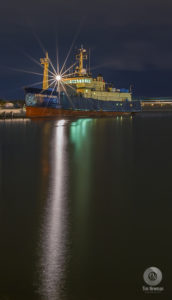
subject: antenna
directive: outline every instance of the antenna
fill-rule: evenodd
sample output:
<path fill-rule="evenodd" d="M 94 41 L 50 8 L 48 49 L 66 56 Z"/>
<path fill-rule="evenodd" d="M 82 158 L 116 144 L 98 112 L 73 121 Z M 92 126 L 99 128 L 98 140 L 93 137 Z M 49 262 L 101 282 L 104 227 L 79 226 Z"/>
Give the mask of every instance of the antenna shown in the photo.
<path fill-rule="evenodd" d="M 130 84 L 129 91 L 131 94 L 133 92 L 133 88 L 134 88 L 133 84 Z"/>

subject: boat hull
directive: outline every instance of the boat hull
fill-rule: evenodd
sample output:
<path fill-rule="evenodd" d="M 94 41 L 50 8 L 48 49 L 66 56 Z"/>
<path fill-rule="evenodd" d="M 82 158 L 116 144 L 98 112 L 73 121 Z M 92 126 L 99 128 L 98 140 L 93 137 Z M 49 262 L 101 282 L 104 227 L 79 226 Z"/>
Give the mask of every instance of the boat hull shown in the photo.
<path fill-rule="evenodd" d="M 125 115 L 129 115 L 133 112 L 121 112 L 103 111 L 89 111 L 75 110 L 71 110 L 55 108 L 36 107 L 28 107 L 30 106 L 26 107 L 26 117 L 32 118 L 37 117 L 61 117 L 80 116 L 109 116 L 109 117 Z"/>
<path fill-rule="evenodd" d="M 83 97 L 82 94 L 67 95 L 64 93 L 60 93 L 60 95 L 56 92 L 52 92 L 48 90 L 43 90 L 35 88 L 26 88 L 25 103 L 26 101 L 26 117 L 41 117 L 64 116 L 113 116 L 120 115 L 129 114 L 141 111 L 141 105 L 140 101 L 128 101 L 128 98 L 124 101 L 117 101 L 103 100 Z"/>

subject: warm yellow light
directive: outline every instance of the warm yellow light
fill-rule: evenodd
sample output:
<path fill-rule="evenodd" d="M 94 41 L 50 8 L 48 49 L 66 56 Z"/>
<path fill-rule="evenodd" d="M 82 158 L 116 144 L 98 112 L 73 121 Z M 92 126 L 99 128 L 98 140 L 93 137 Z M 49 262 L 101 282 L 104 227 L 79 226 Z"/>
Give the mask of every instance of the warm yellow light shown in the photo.
<path fill-rule="evenodd" d="M 57 75 L 56 78 L 57 81 L 60 81 L 61 79 L 61 75 Z"/>

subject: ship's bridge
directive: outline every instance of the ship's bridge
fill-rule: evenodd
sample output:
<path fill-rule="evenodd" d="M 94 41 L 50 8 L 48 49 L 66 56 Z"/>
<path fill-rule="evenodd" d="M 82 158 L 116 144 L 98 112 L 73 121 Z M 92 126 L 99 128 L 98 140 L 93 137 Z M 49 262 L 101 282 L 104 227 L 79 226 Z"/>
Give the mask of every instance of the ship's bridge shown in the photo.
<path fill-rule="evenodd" d="M 63 79 L 64 83 L 68 86 L 75 89 L 77 93 L 81 93 L 84 98 L 91 98 L 100 100 L 115 101 L 123 101 L 127 100 L 131 101 L 131 94 L 129 90 L 123 89 L 119 89 L 108 87 L 106 87 L 105 82 L 102 76 L 103 75 L 98 74 L 97 78 L 79 76 L 67 78 Z"/>
<path fill-rule="evenodd" d="M 77 92 L 81 92 L 83 93 L 87 91 L 85 90 L 103 91 L 105 91 L 105 83 L 103 79 L 103 77 L 98 76 L 97 78 L 93 78 L 88 76 L 78 76 L 76 77 L 68 77 L 64 79 L 63 78 L 64 83 L 69 84 L 67 85 L 75 86 L 77 91 Z"/>

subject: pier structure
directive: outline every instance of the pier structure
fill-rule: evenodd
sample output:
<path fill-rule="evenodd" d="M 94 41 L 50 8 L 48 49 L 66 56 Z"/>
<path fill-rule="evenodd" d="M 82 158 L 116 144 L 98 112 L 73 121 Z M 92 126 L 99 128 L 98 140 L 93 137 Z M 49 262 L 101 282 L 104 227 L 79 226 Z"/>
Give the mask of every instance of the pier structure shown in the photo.
<path fill-rule="evenodd" d="M 160 98 L 148 98 L 140 99 L 143 112 L 144 111 L 172 111 L 172 98 L 168 97 L 164 97 Z"/>
<path fill-rule="evenodd" d="M 26 116 L 26 108 L 24 107 L 22 108 L 7 108 L 9 109 L 4 108 L 0 108 L 0 119 L 6 119 L 11 118 L 9 119 L 18 118 L 25 118 Z"/>

